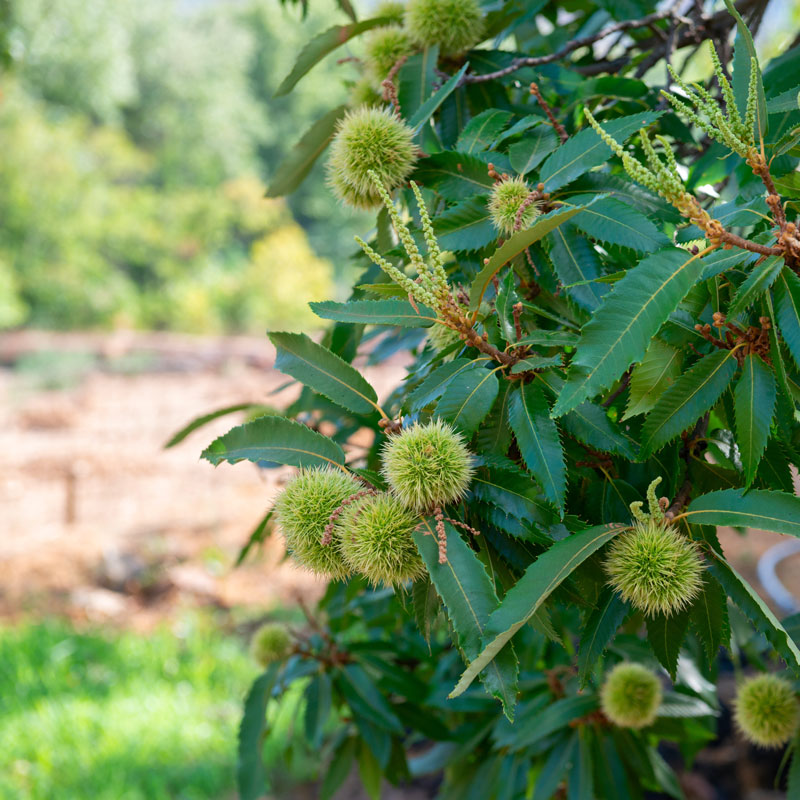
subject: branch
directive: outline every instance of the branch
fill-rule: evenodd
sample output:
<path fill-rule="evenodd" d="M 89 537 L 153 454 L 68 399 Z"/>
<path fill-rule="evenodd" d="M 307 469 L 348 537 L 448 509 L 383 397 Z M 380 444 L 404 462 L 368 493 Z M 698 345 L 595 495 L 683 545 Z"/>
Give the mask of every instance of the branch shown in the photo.
<path fill-rule="evenodd" d="M 515 59 L 509 66 L 491 73 L 476 74 L 465 74 L 459 84 L 479 83 L 497 79 L 513 73 L 521 68 L 538 66 L 558 61 L 581 47 L 589 46 L 613 34 L 648 27 L 659 21 L 672 17 L 682 0 L 675 0 L 667 8 L 638 19 L 625 20 L 611 25 L 595 34 L 576 38 L 570 41 L 559 50 L 548 55 L 533 57 L 523 57 Z"/>

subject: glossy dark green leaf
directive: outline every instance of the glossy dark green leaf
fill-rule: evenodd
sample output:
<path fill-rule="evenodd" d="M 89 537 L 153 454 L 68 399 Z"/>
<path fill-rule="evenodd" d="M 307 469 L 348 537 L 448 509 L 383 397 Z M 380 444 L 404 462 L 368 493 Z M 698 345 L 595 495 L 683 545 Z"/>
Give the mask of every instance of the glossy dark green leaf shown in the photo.
<path fill-rule="evenodd" d="M 796 675 L 800 675 L 800 650 L 775 616 L 749 583 L 728 563 L 720 556 L 714 554 L 709 559 L 708 570 L 721 585 L 726 595 L 739 607 L 755 626 L 756 630 L 763 634 Z"/>
<path fill-rule="evenodd" d="M 683 360 L 683 352 L 659 339 L 653 339 L 643 359 L 633 370 L 631 374 L 628 404 L 623 420 L 650 411 L 664 393 L 674 382 L 680 374 Z"/>
<path fill-rule="evenodd" d="M 510 147 L 508 153 L 512 168 L 520 175 L 525 175 L 531 171 L 547 156 L 555 150 L 559 143 L 558 137 L 550 126 L 540 125 L 526 133 L 521 140 Z"/>
<path fill-rule="evenodd" d="M 632 363 L 642 360 L 653 337 L 697 280 L 702 270 L 702 260 L 678 248 L 668 248 L 646 257 L 623 277 L 603 299 L 603 304 L 584 327 L 568 376 L 567 383 L 560 394 L 553 413 L 559 417 L 595 394 L 610 387 Z"/>
<path fill-rule="evenodd" d="M 783 267 L 783 258 L 778 256 L 772 256 L 754 268 L 748 277 L 739 288 L 727 311 L 727 318 L 733 319 L 754 303 L 767 291 L 777 278 Z"/>
<path fill-rule="evenodd" d="M 572 136 L 548 157 L 541 168 L 539 176 L 545 187 L 545 191 L 551 192 L 565 185 L 589 170 L 603 163 L 611 157 L 612 151 L 600 138 L 590 126 Z M 623 117 L 603 123 L 604 130 L 619 142 L 623 142 L 640 129 L 645 128 L 661 116 L 659 112 L 646 111 L 639 114 Z"/>
<path fill-rule="evenodd" d="M 457 201 L 469 199 L 479 195 L 488 195 L 494 182 L 489 176 L 486 162 L 473 155 L 451 151 L 442 151 L 420 161 L 412 178 L 422 185 L 436 189 L 438 193 L 448 200 Z"/>
<path fill-rule="evenodd" d="M 474 310 L 478 308 L 486 290 L 492 279 L 500 270 L 505 265 L 531 245 L 538 241 L 560 225 L 574 217 L 591 204 L 585 206 L 560 208 L 538 218 L 531 227 L 513 234 L 495 253 L 474 280 L 470 290 L 470 308 Z"/>
<path fill-rule="evenodd" d="M 293 377 L 334 402 L 354 412 L 365 414 L 377 409 L 377 396 L 375 391 L 357 370 L 331 351 L 313 341 L 305 334 L 272 332 L 267 335 L 277 350 L 275 368 L 284 373 Z"/>
<path fill-rule="evenodd" d="M 610 286 L 596 281 L 603 273 L 599 256 L 591 242 L 579 233 L 574 224 L 568 223 L 557 228 L 549 235 L 550 247 L 549 256 L 560 282 L 569 287 L 566 292 L 578 305 L 589 311 L 593 311 L 600 306 L 603 295 L 609 291 Z M 584 214 L 591 210 L 586 208 Z"/>
<path fill-rule="evenodd" d="M 701 594 L 692 604 L 690 615 L 690 619 L 705 650 L 709 663 L 713 663 L 718 654 L 720 647 L 728 644 L 730 633 L 727 605 L 727 599 L 718 581 L 709 575 L 705 575 Z"/>
<path fill-rule="evenodd" d="M 734 388 L 734 402 L 737 440 L 747 487 L 754 480 L 758 466 L 767 444 L 777 395 L 777 387 L 773 371 L 758 355 L 748 354 L 745 358 L 741 374 Z"/>
<path fill-rule="evenodd" d="M 305 735 L 312 745 L 317 748 L 321 746 L 325 726 L 330 715 L 332 703 L 332 680 L 326 671 L 319 671 L 311 680 L 306 691 L 306 707 L 304 717 Z"/>
<path fill-rule="evenodd" d="M 185 439 L 189 434 L 212 421 L 226 415 L 241 411 L 245 411 L 252 412 L 261 409 L 268 411 L 268 407 L 254 403 L 242 403 L 222 408 L 196 418 L 173 435 L 163 448 L 167 449 L 173 447 Z"/>
<path fill-rule="evenodd" d="M 756 69 L 756 114 L 754 134 L 756 141 L 766 133 L 768 115 L 762 77 L 757 54 L 752 35 L 747 25 L 731 0 L 725 0 L 726 8 L 736 20 L 737 28 L 737 34 L 735 45 L 734 78 L 733 82 L 737 103 L 743 120 L 745 115 L 746 104 L 752 69 Z M 755 58 L 755 64 L 751 63 Z"/>
<path fill-rule="evenodd" d="M 409 57 L 398 73 L 397 80 L 399 105 L 405 119 L 411 118 L 430 96 L 437 78 L 436 71 L 436 65 L 438 58 L 438 45 L 425 48 L 420 52 Z"/>
<path fill-rule="evenodd" d="M 649 218 L 629 205 L 611 197 L 606 197 L 595 203 L 576 219 L 574 224 L 591 237 L 605 244 L 611 244 L 646 253 L 669 247 L 670 241 Z"/>
<path fill-rule="evenodd" d="M 342 105 L 328 112 L 311 126 L 277 168 L 266 192 L 266 197 L 280 197 L 291 193 L 301 184 L 332 139 L 338 122 L 345 114 L 347 107 Z"/>
<path fill-rule="evenodd" d="M 435 218 L 434 227 L 442 249 L 455 252 L 478 250 L 497 238 L 498 234 L 490 218 L 485 198 L 480 197 L 470 199 L 448 209 Z"/>
<path fill-rule="evenodd" d="M 575 533 L 557 542 L 533 563 L 518 582 L 508 592 L 497 610 L 490 616 L 483 639 L 483 649 L 464 672 L 450 696 L 457 697 L 465 691 L 480 672 L 495 659 L 514 635 L 539 609 L 550 594 L 585 560 L 627 527 L 623 525 L 610 524 L 594 527 Z"/>
<path fill-rule="evenodd" d="M 264 416 L 237 427 L 217 439 L 202 453 L 202 457 L 216 466 L 224 461 L 235 463 L 241 460 L 274 462 L 299 467 L 334 466 L 343 465 L 345 458 L 342 449 L 336 442 L 304 425 L 282 417 Z"/>
<path fill-rule="evenodd" d="M 357 756 L 359 771 L 363 786 L 371 800 L 379 800 L 381 792 L 382 773 L 381 766 L 369 746 L 367 742 L 362 740 Z"/>
<path fill-rule="evenodd" d="M 788 267 L 784 267 L 776 279 L 773 290 L 774 296 L 775 312 L 780 328 L 780 333 L 797 367 L 800 368 L 800 278 L 792 271 Z"/>
<path fill-rule="evenodd" d="M 257 800 L 263 796 L 266 788 L 266 776 L 263 763 L 262 752 L 263 739 L 266 725 L 266 708 L 279 674 L 280 665 L 274 663 L 261 675 L 256 680 L 251 687 L 244 704 L 244 711 L 238 734 L 237 785 L 241 800 Z"/>
<path fill-rule="evenodd" d="M 410 395 L 407 400 L 409 409 L 413 412 L 418 411 L 430 404 L 440 397 L 450 381 L 457 375 L 464 371 L 476 368 L 477 364 L 486 364 L 489 359 L 477 360 L 477 362 L 467 358 L 459 358 L 452 361 L 446 362 L 432 371 Z"/>
<path fill-rule="evenodd" d="M 496 371 L 479 366 L 459 373 L 450 380 L 436 407 L 435 415 L 449 422 L 457 429 L 470 438 L 491 410 L 498 393 L 499 387 Z"/>
<path fill-rule="evenodd" d="M 415 620 L 419 629 L 430 649 L 431 631 L 432 624 L 440 609 L 440 601 L 432 582 L 427 578 L 416 580 L 412 589 L 412 601 Z"/>
<path fill-rule="evenodd" d="M 647 618 L 647 633 L 648 641 L 654 653 L 661 664 L 667 671 L 673 681 L 675 681 L 680 650 L 688 629 L 690 613 L 689 608 L 669 616 L 662 614 Z"/>
<path fill-rule="evenodd" d="M 456 148 L 459 152 L 474 153 L 489 149 L 493 143 L 505 128 L 513 115 L 510 111 L 496 108 L 492 108 L 484 111 L 474 117 L 465 125 L 458 138 Z"/>
<path fill-rule="evenodd" d="M 512 395 L 509 408 L 509 419 L 524 461 L 528 469 L 542 487 L 546 498 L 552 502 L 563 514 L 567 486 L 565 461 L 559 433 L 555 423 L 550 417 L 550 407 L 542 390 L 536 382 L 522 383 L 517 392 Z"/>
<path fill-rule="evenodd" d="M 497 608 L 498 600 L 494 587 L 483 565 L 452 525 L 445 523 L 447 543 L 447 559 L 445 564 L 439 564 L 439 554 L 434 521 L 428 519 L 414 535 L 415 542 L 428 570 L 431 580 L 447 609 L 447 614 L 455 629 L 459 648 L 469 662 L 478 655 L 489 615 Z M 517 673 L 517 659 L 511 647 L 501 657 L 492 661 L 483 677 L 485 688 L 503 703 L 504 710 L 509 719 L 513 718 Z"/>
<path fill-rule="evenodd" d="M 610 587 L 606 587 L 601 594 L 597 604 L 587 619 L 582 631 L 578 649 L 578 670 L 579 680 L 582 687 L 586 686 L 597 661 L 611 641 L 620 625 L 630 612 L 629 606 Z"/>
<path fill-rule="evenodd" d="M 328 54 L 342 45 L 352 38 L 366 31 L 379 26 L 388 24 L 390 20 L 384 16 L 344 25 L 337 25 L 319 34 L 309 41 L 301 51 L 291 71 L 279 86 L 275 93 L 276 97 L 288 94 L 302 77 L 316 64 Z"/>
<path fill-rule="evenodd" d="M 425 100 L 409 119 L 408 124 L 411 128 L 417 131 L 425 124 L 441 105 L 454 90 L 470 65 L 467 61 L 456 73 L 452 76 L 430 97 Z"/>
<path fill-rule="evenodd" d="M 416 304 L 416 308 L 407 300 L 384 299 L 386 300 L 353 300 L 343 303 L 328 301 L 308 303 L 312 310 L 319 317 L 344 323 L 387 325 L 416 328 L 421 327 L 429 327 L 434 324 L 436 317 L 435 311 L 421 304 Z"/>
<path fill-rule="evenodd" d="M 596 450 L 622 456 L 630 460 L 637 460 L 638 444 L 616 424 L 610 420 L 605 409 L 594 403 L 586 402 L 562 417 L 559 422 L 565 432 Z"/>
<path fill-rule="evenodd" d="M 359 743 L 356 736 L 348 736 L 339 743 L 333 752 L 333 756 L 322 781 L 320 789 L 320 800 L 330 800 L 346 780 L 351 771 L 353 762 L 355 758 Z"/>
<path fill-rule="evenodd" d="M 350 707 L 354 715 L 362 717 L 380 729 L 392 733 L 400 734 L 403 730 L 402 726 L 385 698 L 380 692 L 373 681 L 363 668 L 358 663 L 351 663 L 342 668 L 335 676 L 335 683 Z"/>
<path fill-rule="evenodd" d="M 580 726 L 578 730 L 578 744 L 577 755 L 569 771 L 567 781 L 567 800 L 595 800 L 594 790 L 592 754 L 590 744 L 590 732 L 588 726 Z"/>
<path fill-rule="evenodd" d="M 642 456 L 646 457 L 677 437 L 695 423 L 705 413 L 711 409 L 730 383 L 736 370 L 736 360 L 729 350 L 717 350 L 698 361 L 690 370 L 681 375 L 666 391 L 646 419 L 642 432 Z"/>
<path fill-rule="evenodd" d="M 800 537 L 800 497 L 780 492 L 761 490 L 751 490 L 745 494 L 741 490 L 729 489 L 707 493 L 698 497 L 691 502 L 686 513 L 690 522 L 694 524 L 754 528 Z"/>

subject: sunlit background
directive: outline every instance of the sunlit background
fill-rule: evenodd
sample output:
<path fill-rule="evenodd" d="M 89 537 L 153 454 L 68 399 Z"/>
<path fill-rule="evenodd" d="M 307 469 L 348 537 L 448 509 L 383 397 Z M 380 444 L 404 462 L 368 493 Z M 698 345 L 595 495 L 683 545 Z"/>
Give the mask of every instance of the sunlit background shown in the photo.
<path fill-rule="evenodd" d="M 272 96 L 305 42 L 314 34 L 347 19 L 333 0 L 312 0 L 307 11 L 274 0 L 0 0 L 0 451 L 0 625 L 0 798 L 97 799 L 234 798 L 235 733 L 243 694 L 258 670 L 247 654 L 247 636 L 264 617 L 298 621 L 297 600 L 313 601 L 323 587 L 281 561 L 280 542 L 270 540 L 236 570 L 233 562 L 285 473 L 260 474 L 252 465 L 214 469 L 197 459 L 200 449 L 229 426 L 227 419 L 202 429 L 168 452 L 162 446 L 187 420 L 222 406 L 248 402 L 282 407 L 296 395 L 271 368 L 273 354 L 263 334 L 266 329 L 316 331 L 308 301 L 342 296 L 352 278 L 353 233 L 368 233 L 372 218 L 342 208 L 325 187 L 320 164 L 290 198 L 266 199 L 265 189 L 280 160 L 312 122 L 347 96 L 359 47 L 337 49 L 286 97 Z M 299 744 L 290 759 L 273 757 L 270 768 L 278 797 L 313 798 L 315 757 Z M 786 48 L 800 25 L 797 2 L 772 0 L 756 40 L 765 56 Z M 291 694 L 274 713 L 273 724 L 286 741 L 293 738 L 298 697 Z M 385 393 L 403 374 L 403 356 L 366 374 Z M 771 538 L 740 545 L 740 566 L 752 576 L 755 560 Z M 703 76 L 709 67 L 700 54 L 691 68 Z M 338 797 L 361 797 L 354 781 Z"/>

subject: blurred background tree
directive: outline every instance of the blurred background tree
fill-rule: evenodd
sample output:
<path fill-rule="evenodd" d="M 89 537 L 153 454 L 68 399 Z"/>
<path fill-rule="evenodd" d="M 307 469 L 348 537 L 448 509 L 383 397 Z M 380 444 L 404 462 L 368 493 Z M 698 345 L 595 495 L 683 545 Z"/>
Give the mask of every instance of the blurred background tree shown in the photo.
<path fill-rule="evenodd" d="M 0 186 L 0 329 L 24 324 L 60 328 L 125 326 L 202 331 L 262 331 L 266 326 L 301 329 L 313 321 L 306 301 L 329 296 L 335 275 L 330 259 L 352 243 L 352 233 L 365 222 L 342 208 L 322 186 L 323 176 L 319 168 L 290 202 L 264 199 L 264 183 L 287 148 L 345 90 L 321 68 L 291 97 L 273 98 L 274 90 L 311 28 L 322 30 L 345 17 L 331 6 L 316 8 L 301 27 L 299 9 L 284 9 L 269 0 L 206 4 L 129 0 L 87 4 L 81 0 L 4 0 L 0 49 L 5 53 L 0 106 Z M 281 270 L 280 286 L 272 279 Z"/>

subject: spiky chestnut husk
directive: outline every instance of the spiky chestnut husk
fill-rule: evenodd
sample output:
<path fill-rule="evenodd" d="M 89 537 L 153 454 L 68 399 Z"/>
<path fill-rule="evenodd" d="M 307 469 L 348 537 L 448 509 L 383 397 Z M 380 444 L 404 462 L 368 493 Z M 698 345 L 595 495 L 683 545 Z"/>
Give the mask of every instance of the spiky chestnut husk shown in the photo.
<path fill-rule="evenodd" d="M 437 419 L 422 425 L 417 423 L 389 439 L 382 452 L 383 473 L 392 491 L 406 507 L 418 512 L 428 511 L 438 506 L 443 506 L 461 498 L 467 490 L 473 474 L 472 458 L 461 435 L 447 424 Z"/>
<path fill-rule="evenodd" d="M 503 234 L 510 235 L 515 232 L 516 221 L 519 210 L 531 191 L 524 179 L 516 177 L 499 182 L 493 187 L 488 206 L 492 223 Z M 541 212 L 535 203 L 531 203 L 523 211 L 521 221 L 521 230 L 527 229 Z"/>
<path fill-rule="evenodd" d="M 485 27 L 484 18 L 477 0 L 410 0 L 405 13 L 405 26 L 412 40 L 421 47 L 431 46 L 438 44 L 442 55 L 451 56 L 459 55 L 472 47 L 482 39 Z"/>
<path fill-rule="evenodd" d="M 366 76 L 364 76 L 354 83 L 350 90 L 348 101 L 349 106 L 353 108 L 364 106 L 374 107 L 383 105 L 384 103 L 382 96 L 376 89 L 373 80 Z"/>
<path fill-rule="evenodd" d="M 363 106 L 347 113 L 339 123 L 331 147 L 327 164 L 328 182 L 338 198 L 353 206 L 367 209 L 379 206 L 382 200 L 369 173 L 373 170 L 382 184 L 388 191 L 401 184 L 411 172 L 417 159 L 417 149 L 413 142 L 413 130 L 387 110 Z"/>
<path fill-rule="evenodd" d="M 325 546 L 321 541 L 330 516 L 345 500 L 363 488 L 352 476 L 332 468 L 314 468 L 303 471 L 288 483 L 275 502 L 275 514 L 285 539 L 287 549 L 296 562 L 318 574 L 338 579 L 346 578 L 350 573 L 335 541 Z"/>
<path fill-rule="evenodd" d="M 250 649 L 252 656 L 263 668 L 271 664 L 285 660 L 289 654 L 292 644 L 291 637 L 284 626 L 276 623 L 266 623 L 257 629 L 251 640 Z"/>
<path fill-rule="evenodd" d="M 623 598 L 647 616 L 663 613 L 669 616 L 686 608 L 701 591 L 703 565 L 696 545 L 673 528 L 649 519 L 647 522 L 637 521 L 632 529 L 616 537 L 611 545 L 604 565 L 611 585 Z"/>
<path fill-rule="evenodd" d="M 365 64 L 374 81 L 376 87 L 385 79 L 392 68 L 401 57 L 410 55 L 413 51 L 414 47 L 407 32 L 401 28 L 393 26 L 388 26 L 375 29 L 368 35 L 365 47 Z"/>
<path fill-rule="evenodd" d="M 387 18 L 392 25 L 402 26 L 405 10 L 405 4 L 400 2 L 394 2 L 391 0 L 386 0 L 385 2 L 379 3 L 375 10 L 374 17 L 380 17 Z"/>
<path fill-rule="evenodd" d="M 353 572 L 360 573 L 373 584 L 397 585 L 420 577 L 425 574 L 425 568 L 413 539 L 413 534 L 420 520 L 418 516 L 409 510 L 394 496 L 388 493 L 366 496 L 346 507 L 337 525 L 337 534 L 344 559 Z"/>
<path fill-rule="evenodd" d="M 797 729 L 800 721 L 800 710 L 797 696 L 791 684 L 786 680 L 774 674 L 763 674 L 748 679 L 739 687 L 734 704 L 734 717 L 738 727 L 746 739 L 756 745 L 766 748 L 775 748 L 783 746 L 790 740 Z"/>
<path fill-rule="evenodd" d="M 658 677 L 650 670 L 640 664 L 621 662 L 615 666 L 607 676 L 600 692 L 601 708 L 610 721 L 621 727 L 637 729 L 650 725 L 655 719 L 662 700 L 662 689 Z"/>

